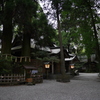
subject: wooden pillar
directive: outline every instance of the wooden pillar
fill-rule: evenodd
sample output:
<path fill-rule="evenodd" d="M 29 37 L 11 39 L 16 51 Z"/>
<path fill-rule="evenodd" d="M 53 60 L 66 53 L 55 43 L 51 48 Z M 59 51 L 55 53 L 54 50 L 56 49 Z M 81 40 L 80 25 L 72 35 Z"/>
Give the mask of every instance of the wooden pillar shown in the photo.
<path fill-rule="evenodd" d="M 54 74 L 54 65 L 52 60 L 52 74 Z"/>

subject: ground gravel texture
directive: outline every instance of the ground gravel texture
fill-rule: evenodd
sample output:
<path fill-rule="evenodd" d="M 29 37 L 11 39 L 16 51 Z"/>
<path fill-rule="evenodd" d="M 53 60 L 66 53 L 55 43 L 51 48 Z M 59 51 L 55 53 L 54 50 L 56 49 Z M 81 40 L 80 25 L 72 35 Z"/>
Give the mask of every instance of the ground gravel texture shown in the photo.
<path fill-rule="evenodd" d="M 100 100 L 100 79 L 98 78 L 98 74 L 96 73 L 80 73 L 80 75 L 78 76 L 74 76 L 76 77 L 72 78 L 70 82 L 66 83 L 56 82 L 56 80 L 44 80 L 42 84 L 30 85 L 31 86 L 26 85 L 14 86 L 0 86 L 0 100 Z"/>

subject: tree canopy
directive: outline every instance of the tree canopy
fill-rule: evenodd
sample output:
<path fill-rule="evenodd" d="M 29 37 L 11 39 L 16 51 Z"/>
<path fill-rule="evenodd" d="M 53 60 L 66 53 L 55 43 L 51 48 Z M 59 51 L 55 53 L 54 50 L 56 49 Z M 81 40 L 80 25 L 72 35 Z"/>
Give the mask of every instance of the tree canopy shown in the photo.
<path fill-rule="evenodd" d="M 53 14 L 52 15 L 53 17 L 51 18 L 58 21 L 58 19 L 57 17 L 59 16 L 59 23 L 57 24 L 58 26 L 56 29 L 58 28 L 59 31 L 59 25 L 60 23 L 60 30 L 62 38 L 62 45 L 67 47 L 69 49 L 72 43 L 73 44 L 77 47 L 77 54 L 78 53 L 79 53 L 78 51 L 82 51 L 83 48 L 84 50 L 86 55 L 90 58 L 91 54 L 94 53 L 97 55 L 98 61 L 99 63 L 100 61 L 100 48 L 99 44 L 100 44 L 98 40 L 98 35 L 95 24 L 100 23 L 100 18 L 97 12 L 98 12 L 98 9 L 100 9 L 99 1 L 97 0 L 65 0 L 48 0 L 51 4 Z M 45 6 L 45 9 L 50 9 L 48 6 Z M 47 16 L 49 13 L 51 16 L 51 13 L 47 12 Z M 46 1 L 42 0 L 40 1 L 44 1 L 44 2 Z M 48 11 L 50 10 L 46 10 Z M 58 12 L 58 16 L 57 15 Z"/>
<path fill-rule="evenodd" d="M 5 54 L 11 54 L 11 51 L 13 36 L 19 35 L 21 36 L 23 52 L 23 55 L 31 55 L 27 52 L 30 52 L 30 39 L 34 39 L 38 45 L 43 46 L 50 44 L 55 36 L 55 31 L 51 25 L 47 23 L 49 22 L 48 21 L 42 9 L 37 1 L 37 0 L 5 0 L 1 0 L 0 3 L 0 15 L 1 13 L 0 20 L 0 25 L 4 26 L 3 27 L 3 32 L 1 32 L 2 44 L 2 53 Z M 9 38 L 8 36 L 9 33 Z M 26 48 L 26 52 L 25 50 Z"/>

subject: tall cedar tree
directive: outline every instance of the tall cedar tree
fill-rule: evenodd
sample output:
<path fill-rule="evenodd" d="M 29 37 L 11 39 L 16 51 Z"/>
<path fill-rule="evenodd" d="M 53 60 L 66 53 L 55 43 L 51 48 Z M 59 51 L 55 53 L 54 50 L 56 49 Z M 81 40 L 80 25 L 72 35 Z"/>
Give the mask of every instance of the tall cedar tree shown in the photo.
<path fill-rule="evenodd" d="M 2 12 L 3 19 L 2 23 L 3 21 L 3 28 L 2 41 L 2 54 L 11 54 L 11 45 L 13 33 L 12 31 L 13 29 L 12 21 L 13 15 L 14 1 L 12 0 L 7 0 L 5 1 L 3 0 L 2 4 L 3 8 L 3 12 L 2 10 L 3 14 Z"/>

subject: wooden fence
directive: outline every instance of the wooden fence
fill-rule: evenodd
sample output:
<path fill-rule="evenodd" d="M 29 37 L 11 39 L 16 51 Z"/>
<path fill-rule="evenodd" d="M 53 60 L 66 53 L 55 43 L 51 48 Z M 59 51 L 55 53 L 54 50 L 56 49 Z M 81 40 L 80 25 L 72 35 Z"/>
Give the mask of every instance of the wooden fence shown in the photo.
<path fill-rule="evenodd" d="M 0 75 L 0 84 L 5 85 L 3 84 L 8 84 L 12 85 L 21 83 L 25 82 L 29 82 L 27 81 L 31 78 L 27 79 L 26 80 L 24 75 L 15 74 L 12 74 L 10 75 Z M 43 75 L 32 75 L 31 77 L 33 84 L 34 82 L 37 83 L 42 83 L 43 81 Z"/>
<path fill-rule="evenodd" d="M 33 82 L 38 83 L 42 83 L 43 81 L 43 75 L 32 75 L 33 81 Z"/>
<path fill-rule="evenodd" d="M 10 75 L 0 75 L 0 84 L 17 84 L 23 82 L 25 82 L 25 76 L 23 75 L 16 74 L 12 74 Z"/>

